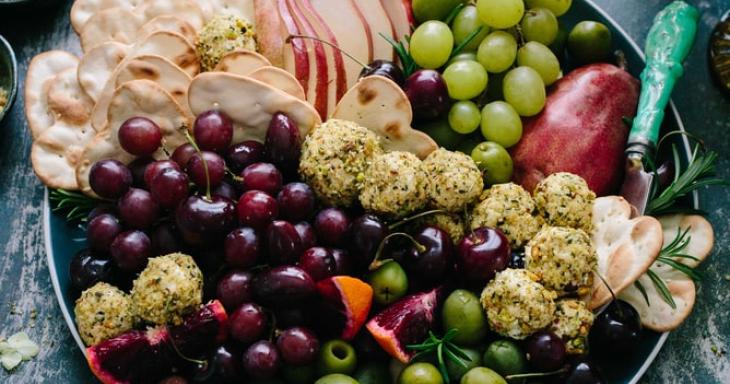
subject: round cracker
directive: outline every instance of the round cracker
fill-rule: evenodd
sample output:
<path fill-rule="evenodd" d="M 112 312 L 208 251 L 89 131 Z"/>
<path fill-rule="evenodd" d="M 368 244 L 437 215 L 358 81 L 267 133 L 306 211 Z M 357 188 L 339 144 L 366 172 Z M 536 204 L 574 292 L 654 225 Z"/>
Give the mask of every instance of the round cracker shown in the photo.
<path fill-rule="evenodd" d="M 87 95 L 96 102 L 100 97 L 107 80 L 111 77 L 115 69 L 124 59 L 129 53 L 131 46 L 116 42 L 106 42 L 88 51 L 82 58 L 78 67 L 78 79 L 81 86 Z"/>
<path fill-rule="evenodd" d="M 84 52 L 88 52 L 93 48 L 107 42 L 114 41 L 125 44 L 132 44 L 138 37 L 137 32 L 144 24 L 146 21 L 131 10 L 123 8 L 110 8 L 97 13 L 91 17 L 84 26 L 79 37 L 81 46 Z"/>
<path fill-rule="evenodd" d="M 236 49 L 224 55 L 216 66 L 214 71 L 225 72 L 245 76 L 258 69 L 271 65 L 268 59 L 256 52 L 250 50 L 240 49 Z"/>
<path fill-rule="evenodd" d="M 95 14 L 110 8 L 123 8 L 128 10 L 132 10 L 136 6 L 142 2 L 141 0 L 75 0 L 70 12 L 70 18 L 71 24 L 76 33 L 80 34 L 87 21 Z"/>
<path fill-rule="evenodd" d="M 658 291 L 652 281 L 647 275 L 643 275 L 638 281 L 646 293 L 646 299 L 639 288 L 632 284 L 632 285 L 620 293 L 618 297 L 632 305 L 638 312 L 643 326 L 657 332 L 666 332 L 674 330 L 682 324 L 692 311 L 696 298 L 696 288 L 694 282 L 684 274 L 667 266 L 655 266 L 651 268 L 665 283 L 675 302 L 676 307 L 672 308 Z"/>
<path fill-rule="evenodd" d="M 252 78 L 274 87 L 301 100 L 306 101 L 306 95 L 303 88 L 297 79 L 291 74 L 283 69 L 271 66 L 268 66 L 257 69 L 247 75 Z"/>
<path fill-rule="evenodd" d="M 42 53 L 34 57 L 29 64 L 24 87 L 24 96 L 25 102 L 24 109 L 26 118 L 33 137 L 38 138 L 42 132 L 50 127 L 54 121 L 52 114 L 48 111 L 47 99 L 48 83 L 60 72 L 69 68 L 75 68 L 79 62 L 78 58 L 72 54 L 64 51 L 55 50 Z"/>
<path fill-rule="evenodd" d="M 59 73 L 49 84 L 47 98 L 49 111 L 53 113 L 55 121 L 63 121 L 70 124 L 79 125 L 85 124 L 89 121 L 91 109 L 93 108 L 93 102 L 85 93 L 81 88 L 78 81 L 76 68 L 69 68 Z"/>
<path fill-rule="evenodd" d="M 151 20 L 141 27 L 137 33 L 138 37 L 142 38 L 158 31 L 168 31 L 177 33 L 183 36 L 194 46 L 197 41 L 197 32 L 191 24 L 176 16 L 172 15 L 161 15 Z"/>
<path fill-rule="evenodd" d="M 712 251 L 714 244 L 714 231 L 711 223 L 703 217 L 698 215 L 675 214 L 658 217 L 664 232 L 664 244 L 670 244 L 678 235 L 679 231 L 687 231 L 686 235 L 689 241 L 681 253 L 693 256 L 696 260 L 688 258 L 679 258 L 676 260 L 692 268 L 696 267 L 709 256 Z"/>

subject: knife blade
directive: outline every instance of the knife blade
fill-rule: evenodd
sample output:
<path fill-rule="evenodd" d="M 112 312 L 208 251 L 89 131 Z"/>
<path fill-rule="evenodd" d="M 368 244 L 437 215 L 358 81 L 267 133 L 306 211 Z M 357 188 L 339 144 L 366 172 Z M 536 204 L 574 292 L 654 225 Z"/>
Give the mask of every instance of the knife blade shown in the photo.
<path fill-rule="evenodd" d="M 682 63 L 687 56 L 694 43 L 700 13 L 696 8 L 682 1 L 674 1 L 657 14 L 647 36 L 645 49 L 646 65 L 640 76 L 642 85 L 637 114 L 633 121 L 625 153 L 626 160 L 624 181 L 620 191 L 621 195 L 636 208 L 639 214 L 644 214 L 648 202 L 653 178 L 653 174 L 645 169 L 645 158 L 652 158 L 655 152 L 660 129 L 673 88 L 683 73 Z"/>

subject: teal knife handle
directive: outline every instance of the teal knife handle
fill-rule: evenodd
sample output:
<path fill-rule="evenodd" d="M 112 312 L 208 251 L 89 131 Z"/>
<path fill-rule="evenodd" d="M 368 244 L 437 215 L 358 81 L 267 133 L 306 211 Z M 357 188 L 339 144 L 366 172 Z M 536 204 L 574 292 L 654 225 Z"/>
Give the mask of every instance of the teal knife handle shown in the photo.
<path fill-rule="evenodd" d="M 675 1 L 657 14 L 647 37 L 645 49 L 646 59 L 646 66 L 641 75 L 642 88 L 637 112 L 629 136 L 629 147 L 637 145 L 652 149 L 656 146 L 660 129 L 664 116 L 665 109 L 669 102 L 672 91 L 676 82 L 683 74 L 682 63 L 687 56 L 694 42 L 699 17 L 699 13 L 696 8 L 682 1 Z"/>

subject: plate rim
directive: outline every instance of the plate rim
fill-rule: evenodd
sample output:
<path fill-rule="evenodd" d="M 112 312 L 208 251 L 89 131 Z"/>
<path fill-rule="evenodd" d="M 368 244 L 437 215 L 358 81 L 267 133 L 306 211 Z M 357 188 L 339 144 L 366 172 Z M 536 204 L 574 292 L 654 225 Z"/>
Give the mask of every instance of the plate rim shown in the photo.
<path fill-rule="evenodd" d="M 43 227 L 46 256 L 51 281 L 58 303 L 67 326 L 81 351 L 86 357 L 86 347 L 79 335 L 69 309 L 66 305 L 60 285 L 53 255 L 53 249 L 50 220 L 51 211 L 49 203 L 49 189 L 44 186 L 43 211 Z M 608 20 L 634 50 L 638 53 L 640 58 L 645 62 L 645 56 L 643 50 L 617 21 L 591 0 L 582 0 L 603 17 Z M 651 366 L 668 338 L 670 332 L 663 332 L 652 350 L 644 362 L 627 384 L 636 384 Z M 670 99 L 669 107 L 680 131 L 687 132 L 675 103 Z M 691 153 L 690 143 L 686 136 L 682 136 L 681 139 L 686 153 Z M 692 204 L 695 208 L 699 208 L 699 194 L 695 190 L 692 194 Z"/>

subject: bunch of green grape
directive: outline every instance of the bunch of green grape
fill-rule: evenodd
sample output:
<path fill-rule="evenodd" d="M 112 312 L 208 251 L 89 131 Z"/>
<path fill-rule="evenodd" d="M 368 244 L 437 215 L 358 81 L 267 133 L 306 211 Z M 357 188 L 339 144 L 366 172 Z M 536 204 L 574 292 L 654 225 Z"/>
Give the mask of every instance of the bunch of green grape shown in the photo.
<path fill-rule="evenodd" d="M 467 139 L 459 149 L 471 154 L 486 173 L 487 183 L 508 182 L 512 176 L 512 161 L 507 149 L 517 144 L 523 135 L 522 118 L 536 115 L 543 110 L 546 100 L 546 87 L 558 80 L 562 74 L 559 60 L 555 53 L 562 49 L 567 34 L 560 30 L 557 17 L 567 12 L 571 5 L 571 0 L 477 0 L 475 4 L 464 5 L 451 19 L 426 21 L 415 30 L 410 41 L 410 53 L 418 67 L 432 69 L 443 69 L 442 75 L 453 103 L 449 112 L 447 123 L 452 135 L 473 138 L 481 130 L 479 140 Z M 442 15 L 449 7 L 442 5 L 440 13 L 414 8 L 417 15 Z M 433 7 L 446 1 L 453 5 L 452 0 L 414 1 L 414 7 L 419 3 Z M 448 134 L 436 131 L 435 124 L 430 124 L 435 136 L 443 138 Z M 459 139 L 453 139 L 446 142 L 455 142 Z"/>

